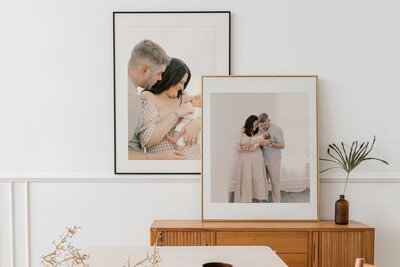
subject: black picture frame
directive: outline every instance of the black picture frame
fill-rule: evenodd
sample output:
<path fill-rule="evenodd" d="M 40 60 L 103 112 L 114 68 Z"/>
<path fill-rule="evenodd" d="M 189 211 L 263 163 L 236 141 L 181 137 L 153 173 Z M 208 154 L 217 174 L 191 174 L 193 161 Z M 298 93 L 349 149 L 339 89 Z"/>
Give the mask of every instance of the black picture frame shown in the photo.
<path fill-rule="evenodd" d="M 179 161 L 161 160 L 142 160 L 128 159 L 128 141 L 133 128 L 128 121 L 128 104 L 126 100 L 128 96 L 128 74 L 126 69 L 131 50 L 136 43 L 144 39 L 150 39 L 160 44 L 170 56 L 182 59 L 191 69 L 192 78 L 186 91 L 201 93 L 201 75 L 230 75 L 230 45 L 231 11 L 156 11 L 130 12 L 124 11 L 120 12 L 116 11 L 113 15 L 113 46 L 114 80 L 114 174 L 201 174 L 201 160 L 183 160 Z"/>

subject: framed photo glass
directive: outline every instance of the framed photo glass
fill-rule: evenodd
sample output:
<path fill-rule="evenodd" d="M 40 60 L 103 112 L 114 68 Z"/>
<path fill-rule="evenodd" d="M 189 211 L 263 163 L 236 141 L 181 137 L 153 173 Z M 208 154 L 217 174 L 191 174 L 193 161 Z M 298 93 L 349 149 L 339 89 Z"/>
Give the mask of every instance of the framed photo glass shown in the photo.
<path fill-rule="evenodd" d="M 199 95 L 201 90 L 201 75 L 228 75 L 230 71 L 230 11 L 225 11 L 209 12 L 114 12 L 113 16 L 114 36 L 114 68 L 115 144 L 115 174 L 200 174 L 201 168 L 201 138 L 198 139 L 199 150 L 197 158 L 190 158 L 185 155 L 185 160 L 170 160 L 170 158 L 148 157 L 152 159 L 145 159 L 136 156 L 136 151 L 140 153 L 153 153 L 175 148 L 171 144 L 167 147 L 161 146 L 155 148 L 159 143 L 153 144 L 151 148 L 142 146 L 138 149 L 132 149 L 130 143 L 133 137 L 137 137 L 141 133 L 137 133 L 138 123 L 131 118 L 144 115 L 139 113 L 144 113 L 132 99 L 136 99 L 140 91 L 134 84 L 131 76 L 128 72 L 128 64 L 134 46 L 143 40 L 150 40 L 161 46 L 171 58 L 177 58 L 184 62 L 190 70 L 192 76 L 184 92 L 191 96 Z M 169 132 L 174 131 L 173 126 Z M 161 112 L 158 108 L 155 112 Z M 199 118 L 199 126 L 201 122 Z M 161 139 L 166 143 L 165 139 Z"/>
<path fill-rule="evenodd" d="M 203 135 L 202 180 L 202 220 L 318 220 L 319 181 L 318 176 L 318 126 L 317 97 L 317 76 L 203 76 L 202 81 L 203 109 L 202 119 Z"/>

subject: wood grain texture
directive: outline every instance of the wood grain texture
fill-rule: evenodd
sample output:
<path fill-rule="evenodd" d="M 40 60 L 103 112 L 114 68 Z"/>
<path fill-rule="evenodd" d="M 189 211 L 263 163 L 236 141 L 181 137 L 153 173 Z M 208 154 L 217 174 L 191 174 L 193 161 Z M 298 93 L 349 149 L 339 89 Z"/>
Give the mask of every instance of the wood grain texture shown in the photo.
<path fill-rule="evenodd" d="M 196 220 L 157 220 L 152 223 L 151 228 L 176 230 L 187 229 L 185 230 L 196 229 L 224 230 L 235 229 L 238 231 L 247 231 L 249 230 L 254 231 L 258 229 L 262 230 L 262 231 L 267 229 L 273 231 L 275 230 L 280 231 L 284 230 L 287 231 L 297 231 L 298 229 L 322 231 L 345 231 L 364 230 L 368 229 L 373 230 L 373 228 L 367 225 L 354 221 L 350 221 L 348 225 L 337 225 L 332 221 L 306 222 L 289 222 L 285 221 L 275 222 L 237 222 L 233 221 L 229 222 L 212 222 Z"/>
<path fill-rule="evenodd" d="M 160 234 L 161 240 L 160 246 L 208 246 L 263 245 L 271 247 L 289 266 L 326 267 L 353 267 L 356 257 L 364 257 L 368 263 L 373 263 L 374 257 L 374 242 L 375 228 L 351 220 L 348 225 L 337 225 L 332 221 L 308 222 L 205 222 L 191 220 L 193 221 L 154 221 L 151 227 L 151 244 L 154 244 L 155 234 Z"/>
<path fill-rule="evenodd" d="M 312 232 L 311 238 L 313 239 L 311 241 L 312 245 L 311 250 L 309 254 L 311 255 L 310 266 L 314 267 L 318 267 L 319 263 L 319 251 L 320 253 L 319 244 L 319 233 L 317 232 Z"/>
<path fill-rule="evenodd" d="M 215 232 L 207 231 L 200 231 L 196 230 L 188 231 L 166 231 L 156 230 L 156 234 L 160 236 L 159 243 L 160 246 L 211 246 L 215 245 Z M 150 244 L 154 246 L 155 240 L 155 235 L 152 230 L 152 235 Z"/>
<path fill-rule="evenodd" d="M 363 257 L 363 232 L 358 231 L 356 232 L 321 232 L 319 240 L 319 266 L 330 267 L 338 266 L 343 267 L 353 267 L 356 258 Z"/>
<path fill-rule="evenodd" d="M 374 264 L 374 240 L 375 232 L 374 230 L 372 231 L 367 231 L 363 232 L 364 236 L 363 249 L 363 257 L 366 261 L 368 263 Z"/>
<path fill-rule="evenodd" d="M 233 232 L 217 232 L 216 241 L 216 245 L 226 246 L 233 245 L 248 246 L 255 245 L 264 246 L 268 246 L 272 249 L 279 253 L 308 253 L 308 234 L 306 231 L 302 232 Z"/>
<path fill-rule="evenodd" d="M 290 266 L 299 267 L 307 267 L 308 265 L 308 263 L 307 254 L 279 254 L 278 252 L 278 256 L 290 267 Z"/>

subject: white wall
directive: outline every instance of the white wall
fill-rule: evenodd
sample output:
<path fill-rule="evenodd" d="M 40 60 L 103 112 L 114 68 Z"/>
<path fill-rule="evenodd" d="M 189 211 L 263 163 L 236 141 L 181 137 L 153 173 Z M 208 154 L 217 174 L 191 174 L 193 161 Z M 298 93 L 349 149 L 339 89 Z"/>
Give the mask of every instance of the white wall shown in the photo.
<path fill-rule="evenodd" d="M 374 1 L 351 0 L 327 1 L 243 1 L 237 0 L 205 1 L 142 1 L 106 0 L 102 1 L 7 0 L 0 2 L 0 178 L 0 267 L 38 266 L 40 256 L 50 250 L 50 244 L 66 226 L 76 224 L 83 227 L 75 243 L 81 247 L 104 244 L 148 244 L 150 222 L 155 219 L 200 219 L 200 186 L 198 177 L 154 177 L 132 176 L 113 176 L 113 106 L 112 11 L 207 10 L 232 10 L 232 74 L 319 74 L 320 150 L 323 156 L 328 143 L 340 141 L 371 140 L 374 134 L 378 139 L 373 155 L 390 161 L 390 167 L 371 161 L 362 166 L 355 172 L 347 194 L 351 204 L 351 218 L 376 227 L 376 263 L 380 266 L 393 266 L 400 246 L 400 215 L 396 206 L 399 201 L 400 162 L 399 158 L 400 108 L 397 102 L 400 97 L 400 0 Z M 340 172 L 332 172 L 323 177 L 320 192 L 321 219 L 333 219 L 333 204 L 343 187 Z"/>

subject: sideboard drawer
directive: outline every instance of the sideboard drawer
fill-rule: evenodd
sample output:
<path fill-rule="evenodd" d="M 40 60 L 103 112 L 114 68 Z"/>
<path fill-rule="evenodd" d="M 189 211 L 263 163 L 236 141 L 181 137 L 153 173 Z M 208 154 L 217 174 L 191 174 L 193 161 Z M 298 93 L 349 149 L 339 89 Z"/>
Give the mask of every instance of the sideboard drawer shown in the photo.
<path fill-rule="evenodd" d="M 235 245 L 239 246 L 258 245 L 265 245 L 270 247 L 278 253 L 308 253 L 308 232 L 216 232 L 216 244 L 219 246 Z"/>
<path fill-rule="evenodd" d="M 193 230 L 189 231 L 159 231 L 157 234 L 159 239 L 158 241 L 158 245 L 163 246 L 211 246 L 215 245 L 215 232 L 211 231 L 198 231 Z"/>
<path fill-rule="evenodd" d="M 278 254 L 278 255 L 288 266 L 303 267 L 308 267 L 308 254 Z"/>

